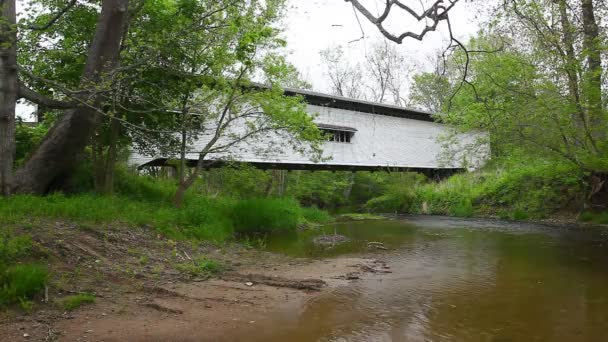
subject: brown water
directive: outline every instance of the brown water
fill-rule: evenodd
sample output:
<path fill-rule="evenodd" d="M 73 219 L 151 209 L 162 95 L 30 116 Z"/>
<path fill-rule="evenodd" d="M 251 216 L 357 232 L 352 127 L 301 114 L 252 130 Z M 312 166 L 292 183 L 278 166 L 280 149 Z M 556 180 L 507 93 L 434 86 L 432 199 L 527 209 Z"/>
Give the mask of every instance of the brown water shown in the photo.
<path fill-rule="evenodd" d="M 275 237 L 267 241 L 269 250 L 297 256 L 321 258 L 344 254 L 367 255 L 366 241 L 383 241 L 389 248 L 389 252 L 376 252 L 371 255 L 387 262 L 393 273 L 385 275 L 369 275 L 347 286 L 328 291 L 310 301 L 285 308 L 273 316 L 251 336 L 251 340 L 276 341 L 608 341 L 608 237 L 603 229 L 581 230 L 477 220 L 464 220 L 430 217 L 412 219 L 342 223 L 325 227 L 324 231 L 299 233 L 295 235 Z M 315 235 L 336 232 L 347 236 L 353 241 L 328 250 L 317 248 L 310 242 Z"/>

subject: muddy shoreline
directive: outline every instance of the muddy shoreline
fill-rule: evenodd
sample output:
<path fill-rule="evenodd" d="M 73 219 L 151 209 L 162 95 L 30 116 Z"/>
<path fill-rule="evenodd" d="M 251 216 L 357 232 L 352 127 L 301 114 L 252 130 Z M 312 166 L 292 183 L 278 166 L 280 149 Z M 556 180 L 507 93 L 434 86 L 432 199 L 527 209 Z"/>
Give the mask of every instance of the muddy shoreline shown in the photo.
<path fill-rule="evenodd" d="M 381 254 L 372 252 L 366 257 L 338 257 L 315 260 L 289 257 L 248 248 L 235 244 L 219 246 L 208 244 L 195 245 L 163 239 L 145 227 L 137 229 L 116 226 L 85 227 L 63 222 L 42 225 L 31 236 L 47 254 L 46 260 L 53 274 L 46 300 L 39 297 L 32 312 L 26 315 L 17 307 L 0 314 L 0 336 L 7 341 L 221 341 L 242 340 L 246 334 L 267 316 L 283 307 L 297 305 L 338 287 L 345 286 L 368 274 L 382 274 L 390 272 L 385 263 L 380 260 Z M 201 256 L 219 261 L 225 268 L 222 272 L 209 278 L 186 276 L 175 266 Z M 95 303 L 83 306 L 73 311 L 67 311 L 60 306 L 61 298 L 78 293 L 95 293 Z"/>

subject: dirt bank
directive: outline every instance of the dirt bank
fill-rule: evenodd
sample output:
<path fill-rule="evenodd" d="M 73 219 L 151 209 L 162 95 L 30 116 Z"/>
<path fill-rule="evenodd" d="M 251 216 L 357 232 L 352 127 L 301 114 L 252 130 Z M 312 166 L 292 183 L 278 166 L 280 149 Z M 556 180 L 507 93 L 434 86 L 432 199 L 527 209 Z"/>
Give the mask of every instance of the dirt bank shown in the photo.
<path fill-rule="evenodd" d="M 334 258 L 326 260 L 297 259 L 246 248 L 235 244 L 220 246 L 176 242 L 162 238 L 147 227 L 129 228 L 120 225 L 100 226 L 85 226 L 62 222 L 46 223 L 37 222 L 25 224 L 52 271 L 47 298 L 39 298 L 31 314 L 24 314 L 16 308 L 0 314 L 0 338 L 9 341 L 29 340 L 36 341 L 205 341 L 238 340 L 238 331 L 250 329 L 267 315 L 285 306 L 309 299 L 333 288 L 346 285 L 367 273 L 388 272 L 385 264 L 375 258 Z M 212 276 L 184 271 L 183 265 L 193 264 L 202 258 L 216 260 L 222 267 L 222 271 Z M 95 293 L 96 303 L 82 306 L 74 311 L 66 311 L 61 304 L 66 297 L 78 293 Z"/>

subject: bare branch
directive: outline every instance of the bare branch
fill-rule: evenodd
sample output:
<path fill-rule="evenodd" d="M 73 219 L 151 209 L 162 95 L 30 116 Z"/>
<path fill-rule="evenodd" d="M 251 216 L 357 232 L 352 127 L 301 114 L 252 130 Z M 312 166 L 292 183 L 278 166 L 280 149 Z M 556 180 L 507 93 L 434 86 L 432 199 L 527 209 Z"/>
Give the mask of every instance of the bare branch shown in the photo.
<path fill-rule="evenodd" d="M 412 38 L 418 40 L 422 40 L 426 34 L 435 30 L 440 22 L 448 19 L 448 13 L 459 0 L 448 0 L 447 6 L 443 0 L 436 0 L 430 7 L 420 14 L 399 0 L 386 0 L 384 11 L 377 17 L 372 14 L 365 6 L 361 4 L 360 0 L 344 0 L 350 3 L 373 24 L 377 27 L 380 32 L 388 39 L 399 44 L 406 38 Z M 428 24 L 419 32 L 406 31 L 398 35 L 392 34 L 383 26 L 390 13 L 393 5 L 404 10 L 413 17 L 416 21 L 420 22 L 424 20 L 430 19 L 430 24 Z"/>

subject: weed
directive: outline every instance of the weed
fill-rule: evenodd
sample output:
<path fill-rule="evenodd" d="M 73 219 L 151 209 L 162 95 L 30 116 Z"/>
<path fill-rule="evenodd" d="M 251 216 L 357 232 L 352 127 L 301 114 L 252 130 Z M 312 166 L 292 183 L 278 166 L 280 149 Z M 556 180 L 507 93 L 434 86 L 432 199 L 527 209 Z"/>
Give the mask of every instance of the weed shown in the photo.
<path fill-rule="evenodd" d="M 46 267 L 42 265 L 28 264 L 20 264 L 7 267 L 0 264 L 0 305 L 7 305 L 19 302 L 31 298 L 42 291 L 48 278 L 48 271 Z"/>
<path fill-rule="evenodd" d="M 141 257 L 140 255 L 139 262 L 140 264 L 145 265 L 149 262 L 149 256 L 147 255 L 142 255 Z"/>
<path fill-rule="evenodd" d="M 95 296 L 91 294 L 78 294 L 69 296 L 63 298 L 61 302 L 62 306 L 65 310 L 70 311 L 74 310 L 85 304 L 91 304 L 95 302 Z"/>
<path fill-rule="evenodd" d="M 192 261 L 191 263 L 185 263 L 177 264 L 176 267 L 179 271 L 187 274 L 192 277 L 201 276 L 210 276 L 219 273 L 223 268 L 218 262 L 210 259 L 203 258 Z"/>

